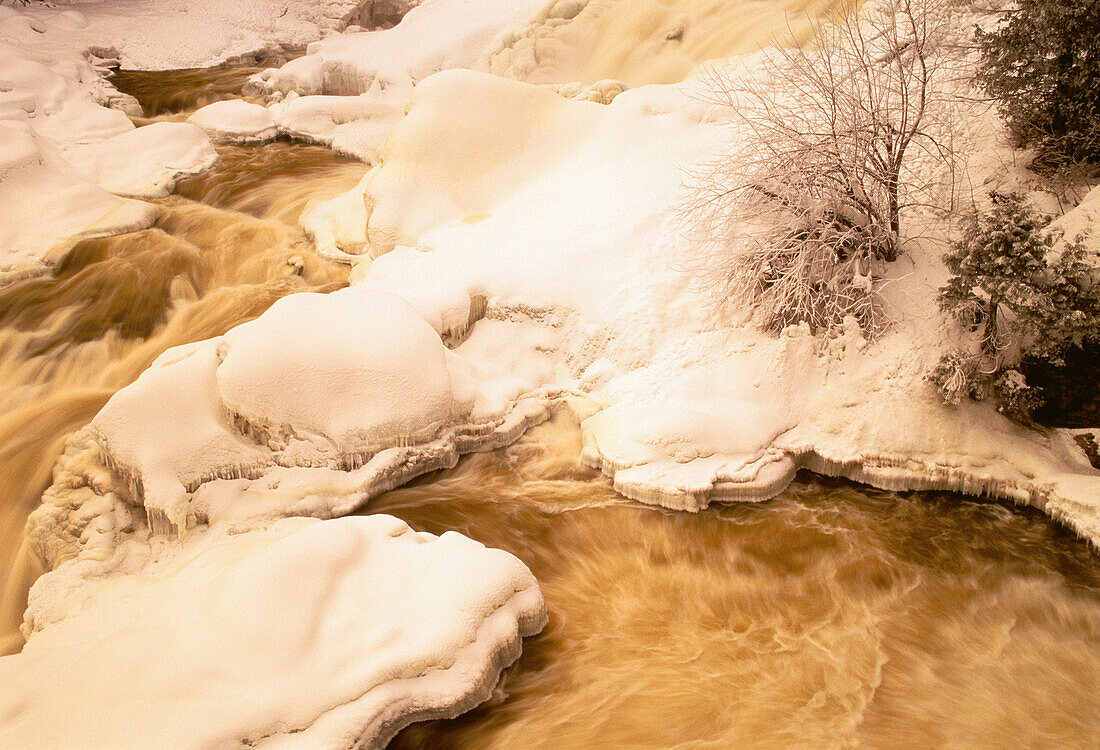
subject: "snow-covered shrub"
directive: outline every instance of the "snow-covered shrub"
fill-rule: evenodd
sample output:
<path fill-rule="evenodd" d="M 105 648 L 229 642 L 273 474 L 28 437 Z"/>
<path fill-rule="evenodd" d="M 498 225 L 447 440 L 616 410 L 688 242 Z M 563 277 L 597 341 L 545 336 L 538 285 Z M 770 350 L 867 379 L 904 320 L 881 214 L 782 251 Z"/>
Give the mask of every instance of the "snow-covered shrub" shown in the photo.
<path fill-rule="evenodd" d="M 999 100 L 1000 109 L 1020 143 L 1039 147 L 1048 159 L 1100 160 L 1100 53 L 1100 3 L 1095 0 L 1020 0 L 1006 13 L 1007 21 L 990 33 L 978 32 L 983 58 L 979 79 L 990 94 Z"/>
<path fill-rule="evenodd" d="M 851 315 L 871 334 L 878 326 L 873 270 L 883 261 L 894 261 L 901 251 L 901 213 L 927 187 L 907 182 L 906 161 L 918 149 L 942 159 L 950 158 L 926 129 L 936 91 L 937 63 L 932 53 L 950 15 L 937 1 L 884 0 L 858 16 L 850 14 L 819 28 L 812 43 L 766 50 L 750 71 L 721 69 L 711 74 L 709 100 L 731 113 L 739 145 L 694 175 L 694 191 L 682 214 L 708 250 L 697 275 L 702 286 L 711 288 L 725 312 L 750 313 L 769 331 L 805 321 L 815 329 L 831 327 Z"/>
<path fill-rule="evenodd" d="M 990 211 L 972 216 L 961 239 L 943 259 L 952 275 L 940 294 L 941 306 L 979 336 L 973 355 L 953 352 L 945 356 L 928 377 L 941 389 L 947 401 L 957 403 L 959 391 L 947 373 L 968 368 L 985 385 L 968 394 L 979 399 L 984 391 L 997 397 L 1004 412 L 1023 420 L 1042 404 L 1041 393 L 1027 384 L 1022 373 L 1014 369 L 1026 355 L 1033 368 L 1037 362 L 1054 367 L 1062 365 L 1065 352 L 1071 347 L 1100 344 L 1100 269 L 1089 259 L 1081 237 L 1070 242 L 1047 229 L 1048 220 L 1017 194 L 994 194 Z"/>
<path fill-rule="evenodd" d="M 962 349 L 956 349 L 944 355 L 927 375 L 927 379 L 940 390 L 945 403 L 957 405 L 965 398 L 980 400 L 985 395 L 977 365 L 977 358 Z"/>

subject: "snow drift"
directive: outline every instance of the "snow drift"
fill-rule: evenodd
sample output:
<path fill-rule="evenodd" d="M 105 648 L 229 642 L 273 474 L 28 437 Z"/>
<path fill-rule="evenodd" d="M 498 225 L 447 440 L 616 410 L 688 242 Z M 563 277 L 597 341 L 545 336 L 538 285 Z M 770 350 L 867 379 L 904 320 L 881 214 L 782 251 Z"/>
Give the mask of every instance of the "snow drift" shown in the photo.
<path fill-rule="evenodd" d="M 0 6 L 0 128 L 0 223 L 3 243 L 0 247 L 0 279 L 40 272 L 57 257 L 50 254 L 67 240 L 132 231 L 151 225 L 159 215 L 156 207 L 115 197 L 163 197 L 172 190 L 178 178 L 201 173 L 216 164 L 217 156 L 207 138 L 192 124 L 160 123 L 136 129 L 124 112 L 103 105 L 126 107 L 133 104 L 102 82 L 99 69 L 82 53 L 83 45 L 67 46 L 58 40 L 81 32 L 85 20 L 77 11 L 51 12 L 40 19 Z"/>
<path fill-rule="evenodd" d="M 556 355 L 570 366 L 584 417 L 585 460 L 611 476 L 618 490 L 636 499 L 682 509 L 699 509 L 714 499 L 765 499 L 781 490 L 801 466 L 890 488 L 937 488 L 1002 497 L 1038 505 L 1093 540 L 1100 539 L 1100 477 L 1064 433 L 1027 430 L 1008 421 L 987 404 L 946 407 L 922 377 L 949 341 L 946 321 L 937 315 L 936 289 L 943 272 L 933 254 L 914 247 L 911 271 L 897 272 L 886 289 L 893 311 L 905 313 L 881 340 L 869 344 L 855 328 L 824 338 L 794 327 L 777 338 L 706 318 L 706 300 L 695 293 L 688 269 L 693 251 L 675 210 L 684 199 L 683 169 L 717 151 L 728 133 L 718 112 L 687 96 L 691 87 L 646 87 L 625 92 L 605 107 L 545 98 L 545 90 L 467 71 L 449 71 L 425 80 L 410 100 L 408 117 L 392 133 L 378 167 L 363 181 L 371 252 L 380 257 L 356 274 L 366 284 L 416 300 L 448 297 L 439 287 L 484 290 L 491 315 L 520 317 L 554 332 Z M 994 174 L 994 159 L 1012 160 L 996 131 L 968 144 L 985 174 Z M 432 318 L 431 304 L 417 302 L 423 316 Z M 1011 169 L 1000 169 L 1001 180 L 1015 179 Z M 470 112 L 456 128 L 459 111 Z M 501 132 L 501 120 L 516 124 Z"/>
<path fill-rule="evenodd" d="M 518 657 L 521 638 L 539 631 L 547 619 L 542 597 L 530 572 L 515 558 L 451 532 L 439 537 L 412 531 L 404 522 L 386 515 L 331 520 L 287 519 L 262 530 L 232 535 L 212 532 L 146 565 L 139 575 L 120 575 L 83 589 L 64 602 L 68 615 L 32 636 L 21 654 L 0 658 L 0 744 L 7 748 L 184 748 L 225 746 L 331 748 L 380 747 L 411 721 L 454 716 L 486 700 L 502 669 Z M 37 596 L 30 607 L 44 618 L 46 605 Z"/>

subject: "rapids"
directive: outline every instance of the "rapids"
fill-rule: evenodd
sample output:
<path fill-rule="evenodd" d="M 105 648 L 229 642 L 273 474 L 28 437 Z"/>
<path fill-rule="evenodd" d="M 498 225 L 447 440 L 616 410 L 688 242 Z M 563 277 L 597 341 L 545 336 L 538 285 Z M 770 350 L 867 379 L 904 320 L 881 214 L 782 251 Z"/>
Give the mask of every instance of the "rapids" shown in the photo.
<path fill-rule="evenodd" d="M 320 147 L 279 141 L 259 147 L 218 146 L 223 161 L 213 172 L 180 183 L 174 196 L 160 202 L 164 214 L 153 228 L 119 236 L 78 242 L 50 274 L 0 286 L 0 467 L 0 654 L 20 650 L 22 641 L 18 632 L 29 586 L 42 571 L 22 543 L 24 523 L 50 481 L 52 466 L 70 434 L 89 422 L 115 391 L 131 382 L 167 348 L 215 336 L 262 313 L 279 298 L 292 292 L 332 290 L 346 284 L 347 269 L 317 256 L 296 221 L 310 201 L 328 199 L 355 186 L 367 167 Z M 247 79 L 232 67 L 199 73 L 192 71 L 119 75 L 115 82 L 155 113 L 178 119 L 178 107 L 196 107 L 228 95 Z M 136 78 L 142 85 L 125 89 Z"/>
<path fill-rule="evenodd" d="M 805 475 L 768 503 L 716 505 L 698 514 L 669 512 L 624 500 L 598 473 L 580 466 L 578 426 L 561 413 L 508 448 L 466 457 L 454 469 L 426 477 L 372 500 L 366 512 L 391 514 L 436 535 L 450 529 L 516 554 L 538 577 L 550 610 L 550 625 L 528 642 L 489 703 L 458 719 L 413 725 L 393 741 L 397 748 L 630 747 L 861 747 L 1091 746 L 1100 715 L 1100 561 L 1088 546 L 1035 510 L 941 493 L 891 493 Z M 260 147 L 218 147 L 223 159 L 217 171 L 181 184 L 155 227 L 128 235 L 80 242 L 51 274 L 0 287 L 0 631 L 6 652 L 21 647 L 17 629 L 29 585 L 41 571 L 21 542 L 23 523 L 41 495 L 66 439 L 168 347 L 207 338 L 258 315 L 285 293 L 341 287 L 347 270 L 317 257 L 295 222 L 310 200 L 329 198 L 357 183 L 366 167 L 316 147 L 280 141 Z M 211 99 L 235 94 L 246 77 L 231 69 L 121 75 L 115 82 L 142 100 L 150 115 L 172 118 Z"/>

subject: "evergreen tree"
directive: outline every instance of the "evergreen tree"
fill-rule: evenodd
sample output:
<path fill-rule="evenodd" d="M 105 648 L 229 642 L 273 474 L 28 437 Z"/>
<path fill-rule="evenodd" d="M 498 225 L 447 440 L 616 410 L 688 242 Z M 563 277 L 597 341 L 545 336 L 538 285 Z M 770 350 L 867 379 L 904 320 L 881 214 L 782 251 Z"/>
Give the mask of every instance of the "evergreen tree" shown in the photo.
<path fill-rule="evenodd" d="M 1015 368 L 1025 353 L 1031 362 L 1041 362 L 1053 368 L 1064 364 L 1063 356 L 1070 347 L 1095 346 L 1100 343 L 1100 271 L 1089 259 L 1081 240 L 1056 244 L 1057 237 L 1045 229 L 1049 220 L 1030 207 L 1021 196 L 994 194 L 992 210 L 973 217 L 961 240 L 944 259 L 952 275 L 940 296 L 942 307 L 982 334 L 976 357 L 954 352 L 942 359 L 929 377 L 942 389 L 946 400 L 957 402 L 962 395 L 978 397 L 991 392 L 999 397 L 1006 412 L 1024 419 L 1043 402 Z"/>
<path fill-rule="evenodd" d="M 989 93 L 1000 101 L 1001 112 L 1023 145 L 1035 145 L 1055 159 L 1100 161 L 1100 0 L 1021 0 L 1000 29 L 990 33 L 977 32 L 984 56 L 979 79 Z"/>

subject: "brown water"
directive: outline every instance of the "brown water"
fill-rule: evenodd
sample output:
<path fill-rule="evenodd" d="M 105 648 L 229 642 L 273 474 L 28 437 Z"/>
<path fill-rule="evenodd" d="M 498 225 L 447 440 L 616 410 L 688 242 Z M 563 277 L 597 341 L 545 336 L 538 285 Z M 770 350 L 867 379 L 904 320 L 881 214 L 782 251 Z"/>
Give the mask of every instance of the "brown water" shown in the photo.
<path fill-rule="evenodd" d="M 240 98 L 249 78 L 269 67 L 279 67 L 288 61 L 304 54 L 304 48 L 259 55 L 240 64 L 211 68 L 197 68 L 168 71 L 144 71 L 118 70 L 110 77 L 110 83 L 122 92 L 132 95 L 141 103 L 145 116 L 150 118 L 170 114 L 192 111 L 214 102 L 232 98 Z"/>
<path fill-rule="evenodd" d="M 1036 512 L 944 494 L 894 494 L 806 476 L 767 503 L 719 506 L 698 514 L 671 513 L 625 501 L 599 475 L 580 466 L 576 426 L 561 416 L 509 448 L 467 457 L 455 468 L 378 497 L 368 511 L 390 513 L 434 534 L 453 529 L 519 556 L 539 578 L 551 615 L 546 631 L 525 643 L 522 658 L 508 671 L 492 702 L 460 718 L 411 726 L 394 740 L 396 748 L 631 747 L 1098 747 L 1100 704 L 1100 561 L 1085 545 Z M 218 171 L 182 184 L 154 229 L 79 244 L 51 275 L 0 288 L 0 568 L 3 578 L 0 628 L 10 650 L 20 647 L 16 630 L 28 585 L 39 572 L 19 543 L 23 521 L 50 480 L 50 469 L 68 434 L 87 423 L 114 391 L 132 381 L 165 348 L 215 335 L 260 313 L 287 292 L 338 287 L 345 272 L 316 257 L 294 224 L 306 202 L 351 188 L 366 168 L 317 148 L 280 142 L 261 147 L 226 147 Z M 175 72 L 142 79 L 149 113 L 163 114 L 202 103 L 194 91 L 231 74 L 224 70 L 199 74 Z"/>
<path fill-rule="evenodd" d="M 1097 747 L 1100 705 L 1100 564 L 1087 546 L 1037 512 L 940 493 L 897 494 L 807 476 L 767 503 L 719 505 L 696 515 L 645 508 L 621 499 L 597 473 L 579 467 L 579 439 L 573 426 L 561 418 L 505 450 L 466 458 L 456 468 L 375 499 L 368 510 L 400 516 L 416 529 L 439 533 L 451 528 L 516 555 L 532 569 L 546 597 L 551 621 L 542 635 L 526 640 L 520 661 L 507 672 L 494 701 L 457 719 L 414 725 L 395 738 L 394 748 L 488 748 L 633 747 L 760 748 Z"/>
<path fill-rule="evenodd" d="M 297 291 L 334 289 L 345 284 L 347 269 L 318 258 L 295 222 L 308 201 L 329 198 L 353 187 L 367 170 L 364 164 L 334 156 L 325 148 L 278 142 L 259 147 L 218 147 L 223 162 L 213 173 L 181 183 L 175 196 L 161 202 L 164 214 L 152 229 L 77 243 L 51 274 L 0 287 L 0 507 L 0 654 L 22 647 L 17 631 L 29 586 L 41 571 L 21 543 L 24 522 L 50 481 L 52 465 L 72 432 L 86 424 L 115 391 L 133 381 L 160 353 L 171 347 L 212 337 L 262 313 L 278 298 Z M 196 106 L 204 101 L 194 90 L 209 91 L 209 80 L 224 81 L 235 69 L 217 69 L 204 77 L 192 71 L 140 75 L 151 90 L 132 89 L 144 106 L 167 100 L 173 106 Z"/>

